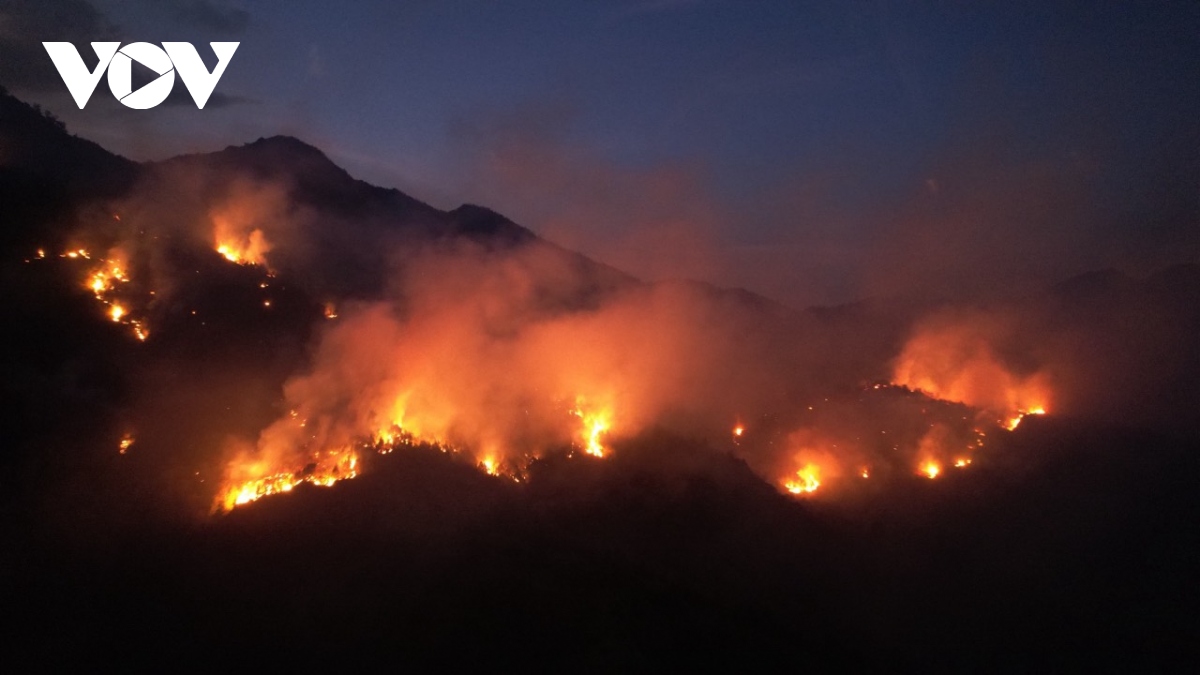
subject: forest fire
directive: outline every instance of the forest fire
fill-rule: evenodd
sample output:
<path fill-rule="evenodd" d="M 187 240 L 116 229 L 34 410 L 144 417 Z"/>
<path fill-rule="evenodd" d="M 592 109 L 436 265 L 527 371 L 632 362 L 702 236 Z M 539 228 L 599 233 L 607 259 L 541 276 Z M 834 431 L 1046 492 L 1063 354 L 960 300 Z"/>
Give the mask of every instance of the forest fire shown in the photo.
<path fill-rule="evenodd" d="M 611 414 L 607 411 L 584 411 L 585 400 L 580 396 L 577 400 L 577 406 L 571 413 L 582 420 L 581 439 L 583 448 L 586 453 L 595 457 L 601 458 L 605 456 L 605 448 L 601 441 L 602 437 L 608 432 L 611 426 Z"/>
<path fill-rule="evenodd" d="M 930 479 L 935 479 L 941 474 L 942 470 L 941 464 L 933 460 L 926 460 L 921 463 L 918 468 L 918 473 Z"/>
<path fill-rule="evenodd" d="M 737 311 L 714 322 L 712 299 L 651 286 L 617 295 L 592 308 L 545 311 L 542 298 L 555 267 L 537 253 L 494 256 L 469 249 L 419 259 L 383 297 L 361 300 L 323 289 L 313 292 L 302 320 L 321 324 L 305 369 L 293 371 L 281 382 L 286 415 L 261 421 L 257 440 L 234 456 L 213 498 L 216 511 L 226 511 L 309 484 L 325 487 L 361 474 L 363 453 L 389 454 L 406 447 L 432 447 L 489 475 L 524 481 L 534 461 L 567 448 L 567 455 L 608 458 L 617 435 L 630 440 L 658 426 L 688 434 L 694 430 L 663 423 L 665 419 L 694 420 L 702 414 L 732 422 L 696 435 L 734 455 L 786 494 L 832 498 L 868 478 L 880 481 L 899 474 L 943 478 L 947 467 L 965 470 L 991 430 L 1015 429 L 1025 416 L 1046 414 L 1049 388 L 1036 368 L 1009 366 L 993 332 L 968 321 L 921 323 L 893 360 L 891 381 L 860 387 L 845 399 L 816 387 L 784 403 L 758 395 L 762 384 L 776 385 L 777 372 L 770 360 L 798 358 L 781 352 L 726 373 L 723 366 L 740 346 L 737 318 L 729 321 L 728 335 L 710 336 L 711 326 L 738 316 Z M 245 194 L 208 214 L 199 227 L 210 228 L 212 248 L 230 264 L 267 266 L 270 252 L 288 255 L 291 242 L 278 225 L 279 205 L 264 206 Z M 146 252 L 148 245 L 113 247 L 101 258 L 94 247 L 75 246 L 60 256 L 89 266 L 82 284 L 104 307 L 107 320 L 129 326 L 138 340 L 147 340 L 146 309 L 164 298 L 138 298 L 131 272 L 149 269 L 145 259 L 131 260 L 126 251 Z M 243 281 L 258 306 L 280 316 L 293 312 L 283 300 L 293 282 L 256 278 Z M 459 282 L 441 285 L 450 270 Z M 720 385 L 693 387 L 706 379 Z M 200 272 L 188 267 L 184 279 Z"/>
<path fill-rule="evenodd" d="M 578 381 L 593 383 L 585 391 L 638 391 L 647 384 L 633 379 L 614 381 L 606 371 L 592 369 L 610 355 L 575 351 L 558 355 L 559 344 L 580 344 L 571 325 L 553 323 L 528 345 L 529 353 L 495 355 L 484 350 L 471 356 L 473 368 L 464 367 L 461 348 L 480 350 L 475 342 L 490 329 L 471 325 L 473 303 L 495 303 L 487 294 L 427 308 L 431 313 L 401 329 L 386 306 L 352 307 L 331 327 L 327 342 L 338 357 L 329 363 L 341 379 L 332 389 L 322 370 L 319 351 L 315 375 L 296 377 L 290 385 L 293 406 L 310 412 L 302 417 L 294 410 L 261 433 L 258 451 L 238 453 L 214 499 L 214 510 L 223 512 L 274 495 L 288 493 L 303 483 L 325 487 L 361 474 L 360 451 L 388 454 L 399 448 L 426 445 L 461 456 L 486 474 L 521 481 L 530 462 L 557 444 L 566 444 L 591 457 L 606 458 L 615 421 L 611 395 L 579 395 L 565 399 L 544 396 L 530 408 L 530 392 L 578 389 Z M 969 454 L 982 448 L 989 429 L 1015 429 L 1026 416 L 1047 414 L 1048 388 L 1037 372 L 1022 375 L 1005 365 L 986 335 L 971 326 L 936 324 L 918 330 L 899 353 L 891 384 L 877 383 L 862 390 L 880 398 L 917 391 L 930 401 L 965 406 L 974 412 L 963 418 L 967 432 L 934 422 L 921 434 L 903 438 L 880 421 L 880 449 L 868 452 L 861 435 L 842 421 L 840 432 L 816 426 L 795 428 L 785 447 L 800 451 L 789 473 L 772 481 L 788 494 L 807 497 L 839 485 L 838 466 L 859 466 L 850 475 L 864 479 L 874 476 L 874 468 L 916 464 L 915 474 L 932 480 L 944 476 L 945 466 L 963 470 L 973 463 Z M 140 341 L 149 334 L 137 312 L 126 254 L 116 247 L 103 259 L 80 247 L 64 252 L 63 259 L 93 261 L 83 285 L 105 306 L 108 320 L 130 326 Z M 261 228 L 240 233 L 229 218 L 214 217 L 218 254 L 238 265 L 265 265 L 270 246 Z M 748 434 L 740 411 L 728 433 L 737 456 L 772 453 L 773 432 Z M 525 407 L 521 422 L 492 405 L 493 395 Z M 532 365 L 532 383 L 519 386 L 507 363 Z M 338 299 L 325 299 L 313 318 L 339 319 Z M 635 434 L 654 420 L 644 418 L 621 430 Z M 629 316 L 599 331 L 627 331 Z M 817 415 L 812 404 L 797 409 L 804 414 Z M 583 322 L 580 327 L 595 336 L 597 327 Z M 259 298 L 260 306 L 272 308 L 272 298 Z M 857 425 L 878 423 L 864 416 Z M 260 292 L 271 284 L 255 281 Z"/>
<path fill-rule="evenodd" d="M 893 383 L 925 394 L 936 399 L 964 404 L 998 416 L 1000 425 L 1009 430 L 1015 429 L 1025 415 L 1044 415 L 1048 407 L 1049 387 L 1041 372 L 1021 373 L 1004 362 L 994 344 L 998 330 L 990 327 L 981 318 L 960 321 L 939 321 L 926 324 L 909 340 L 895 363 Z"/>
<path fill-rule="evenodd" d="M 272 249 L 261 229 L 254 229 L 244 236 L 237 235 L 228 220 L 221 218 L 214 218 L 215 230 L 215 251 L 231 263 L 246 265 L 266 265 L 266 253 Z"/>
<path fill-rule="evenodd" d="M 1019 411 L 1014 415 L 1003 422 L 1003 426 L 1010 431 L 1015 430 L 1019 425 L 1024 417 L 1031 415 L 1038 416 L 1046 414 L 1046 409 L 1042 407 L 1038 407 L 1030 410 Z"/>
<path fill-rule="evenodd" d="M 236 460 L 230 464 L 226 484 L 219 492 L 214 503 L 214 510 L 228 511 L 270 495 L 286 493 L 305 483 L 328 488 L 339 481 L 358 476 L 358 453 L 352 449 L 313 454 L 311 462 L 297 469 L 288 471 L 275 471 L 264 461 Z"/>
<path fill-rule="evenodd" d="M 131 282 L 127 255 L 121 248 L 116 247 L 109 251 L 107 258 L 97 259 L 99 265 L 91 269 L 85 276 L 83 285 L 105 308 L 105 316 L 112 322 L 129 326 L 139 341 L 145 341 L 150 334 L 144 319 L 134 317 L 128 301 L 135 298 L 135 294 L 130 290 Z M 58 257 L 71 261 L 93 260 L 92 255 L 87 249 L 82 247 L 68 250 Z M 45 259 L 45 249 L 38 249 L 38 260 Z"/>
<path fill-rule="evenodd" d="M 820 477 L 820 468 L 814 464 L 807 464 L 797 471 L 794 478 L 784 482 L 784 486 L 787 491 L 795 495 L 810 494 L 814 492 L 821 486 Z"/>

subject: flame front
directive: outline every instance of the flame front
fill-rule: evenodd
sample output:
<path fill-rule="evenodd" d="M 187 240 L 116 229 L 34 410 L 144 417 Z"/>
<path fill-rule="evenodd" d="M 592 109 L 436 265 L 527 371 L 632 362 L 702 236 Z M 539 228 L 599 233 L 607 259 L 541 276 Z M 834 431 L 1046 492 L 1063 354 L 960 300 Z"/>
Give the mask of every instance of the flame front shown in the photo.
<path fill-rule="evenodd" d="M 807 464 L 797 471 L 794 479 L 785 481 L 784 486 L 787 491 L 797 495 L 814 493 L 820 486 L 820 467 L 814 464 Z"/>
<path fill-rule="evenodd" d="M 576 408 L 571 412 L 582 420 L 582 426 L 580 437 L 584 451 L 589 455 L 600 458 L 605 456 L 606 451 L 601 439 L 609 430 L 611 426 L 611 412 L 604 410 L 597 411 L 585 410 L 586 399 L 579 397 L 576 402 Z"/>
<path fill-rule="evenodd" d="M 941 474 L 942 468 L 939 462 L 932 460 L 926 460 L 919 465 L 918 473 L 930 479 L 936 479 Z"/>
<path fill-rule="evenodd" d="M 1040 373 L 1021 374 L 1008 367 L 998 355 L 988 326 L 968 323 L 926 325 L 909 340 L 895 364 L 893 383 L 923 393 L 940 400 L 965 404 L 994 414 L 1002 427 L 1014 430 L 1024 416 L 1045 414 L 1048 407 L 1049 387 Z"/>
<path fill-rule="evenodd" d="M 214 510 L 230 511 L 234 508 L 270 495 L 289 492 L 304 483 L 325 487 L 329 487 L 340 481 L 358 476 L 358 453 L 352 449 L 314 454 L 312 462 L 298 469 L 286 470 L 277 470 L 264 461 L 254 461 L 236 460 L 229 465 L 227 484 L 218 495 L 214 504 Z"/>
<path fill-rule="evenodd" d="M 266 266 L 266 254 L 271 250 L 271 246 L 262 230 L 257 227 L 243 234 L 234 225 L 231 219 L 225 216 L 218 215 L 213 218 L 214 224 L 215 250 L 227 260 L 236 264 Z"/>
<path fill-rule="evenodd" d="M 121 299 L 130 300 L 129 288 L 131 281 L 128 270 L 127 256 L 119 246 L 109 251 L 108 257 L 97 260 L 99 265 L 91 269 L 85 277 L 84 286 L 100 303 L 106 307 L 105 314 L 112 322 L 130 326 L 135 337 L 140 341 L 145 341 L 149 335 L 149 331 L 144 320 L 134 317 L 137 312 Z M 63 253 L 60 257 L 70 260 L 92 260 L 92 256 L 85 248 L 76 248 Z M 45 255 L 44 249 L 38 249 L 39 259 L 44 259 Z"/>

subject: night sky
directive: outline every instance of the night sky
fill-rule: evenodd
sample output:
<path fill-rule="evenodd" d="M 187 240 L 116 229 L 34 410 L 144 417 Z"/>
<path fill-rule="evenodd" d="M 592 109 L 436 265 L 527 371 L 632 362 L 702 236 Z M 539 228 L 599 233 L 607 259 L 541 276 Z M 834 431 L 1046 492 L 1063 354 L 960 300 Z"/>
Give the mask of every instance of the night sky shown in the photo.
<path fill-rule="evenodd" d="M 1200 257 L 1200 5 L 1190 2 L 1067 3 L 747 2 L 712 0 L 624 0 L 609 2 L 357 2 L 222 0 L 5 0 L 0 3 L 0 84 L 59 115 L 73 132 L 136 160 L 156 160 L 289 133 L 317 146 L 357 178 L 402 190 L 445 210 L 466 202 L 488 205 L 550 239 L 648 279 L 686 277 L 752 290 L 795 306 L 915 293 L 1018 293 L 1087 270 L 1111 267 L 1136 274 Z M 192 40 L 212 62 L 206 39 L 242 42 L 207 109 L 197 111 L 190 101 L 140 112 L 116 105 L 103 82 L 85 111 L 75 108 L 39 42 L 66 39 L 81 47 L 104 38 L 132 41 Z"/>

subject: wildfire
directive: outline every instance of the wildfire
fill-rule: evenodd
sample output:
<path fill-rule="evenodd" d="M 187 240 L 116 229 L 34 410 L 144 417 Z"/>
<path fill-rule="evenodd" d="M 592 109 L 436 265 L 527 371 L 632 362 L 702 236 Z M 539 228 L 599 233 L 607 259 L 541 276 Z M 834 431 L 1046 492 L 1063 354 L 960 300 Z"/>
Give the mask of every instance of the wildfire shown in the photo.
<path fill-rule="evenodd" d="M 1009 430 L 1015 429 L 1027 414 L 1045 414 L 1050 389 L 1040 373 L 1024 374 L 1013 371 L 998 354 L 986 325 L 967 323 L 927 325 L 909 340 L 896 362 L 893 383 L 922 393 L 936 399 L 963 404 L 995 414 L 999 425 Z"/>
<path fill-rule="evenodd" d="M 261 229 L 254 229 L 244 235 L 238 234 L 228 220 L 217 216 L 214 220 L 215 230 L 215 241 L 214 245 L 216 252 L 232 263 L 244 265 L 266 265 L 266 255 L 272 248 Z"/>
<path fill-rule="evenodd" d="M 231 465 L 229 475 L 239 477 L 230 479 L 218 495 L 214 504 L 214 510 L 228 511 L 266 496 L 289 492 L 304 483 L 325 487 L 329 487 L 340 481 L 358 476 L 358 453 L 352 449 L 326 452 L 324 457 L 316 452 L 311 463 L 297 470 L 271 472 L 265 462 L 236 462 Z"/>
<path fill-rule="evenodd" d="M 1019 411 L 1014 415 L 1001 423 L 1009 431 L 1015 430 L 1019 425 L 1023 418 L 1029 415 L 1036 415 L 1038 416 L 1046 414 L 1044 407 L 1039 407 L 1024 411 Z"/>
<path fill-rule="evenodd" d="M 921 463 L 918 469 L 918 473 L 930 479 L 935 479 L 942 473 L 942 466 L 936 461 L 932 460 L 928 460 Z"/>
<path fill-rule="evenodd" d="M 497 461 L 494 457 L 488 456 L 481 460 L 480 465 L 486 473 L 493 476 L 498 475 L 499 471 L 499 465 Z"/>
<path fill-rule="evenodd" d="M 135 441 L 134 437 L 130 433 L 123 436 L 118 445 L 118 453 L 124 455 L 131 448 Z"/>
<path fill-rule="evenodd" d="M 796 495 L 814 493 L 820 486 L 820 469 L 816 464 L 807 464 L 796 472 L 795 477 L 784 482 L 784 486 L 787 491 Z"/>
<path fill-rule="evenodd" d="M 143 319 L 134 319 L 128 306 L 117 299 L 119 295 L 129 296 L 123 289 L 131 282 L 125 253 L 119 248 L 114 248 L 108 254 L 109 258 L 98 259 L 99 265 L 91 270 L 85 277 L 84 285 L 100 303 L 107 307 L 105 314 L 112 322 L 129 325 L 138 341 L 145 341 L 150 334 Z M 91 260 L 92 256 L 86 249 L 80 248 L 64 252 L 60 257 L 73 260 Z M 44 251 L 39 250 L 44 256 Z"/>
<path fill-rule="evenodd" d="M 606 450 L 600 439 L 611 429 L 611 413 L 607 411 L 584 411 L 585 400 L 581 397 L 577 397 L 576 407 L 571 413 L 582 420 L 581 440 L 586 453 L 596 457 L 604 457 Z"/>

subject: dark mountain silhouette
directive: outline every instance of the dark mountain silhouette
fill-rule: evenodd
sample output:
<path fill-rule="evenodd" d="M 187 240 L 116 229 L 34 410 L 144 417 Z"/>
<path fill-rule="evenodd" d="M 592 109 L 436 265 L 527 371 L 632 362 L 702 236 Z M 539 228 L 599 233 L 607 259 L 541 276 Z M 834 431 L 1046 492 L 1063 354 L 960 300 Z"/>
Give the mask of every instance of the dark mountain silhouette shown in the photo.
<path fill-rule="evenodd" d="M 352 303 L 384 294 L 406 251 L 466 247 L 487 254 L 522 251 L 566 274 L 533 277 L 549 311 L 595 306 L 613 293 L 652 286 L 547 241 L 487 208 L 467 204 L 446 212 L 399 192 L 355 180 L 314 147 L 286 136 L 143 165 L 75 137 L 43 113 L 4 93 L 0 97 L 0 192 L 7 224 L 0 248 L 5 350 L 0 353 L 0 523 L 0 599 L 17 624 L 7 639 L 10 660 L 52 667 L 102 662 L 254 667 L 540 666 L 587 670 L 691 666 L 871 671 L 1189 670 L 1199 655 L 1200 432 L 1194 412 L 1200 404 L 1200 267 L 1184 264 L 1139 280 L 1110 270 L 1069 279 L 1041 294 L 993 303 L 1017 342 L 1062 367 L 1063 414 L 1026 420 L 970 471 L 935 482 L 906 475 L 835 504 L 786 498 L 728 452 L 661 427 L 626 440 L 603 462 L 578 462 L 551 455 L 535 463 L 525 484 L 487 476 L 453 456 L 426 446 L 373 459 L 361 477 L 324 490 L 301 484 L 290 496 L 219 517 L 195 518 L 215 477 L 192 475 L 193 460 L 231 434 L 251 435 L 277 416 L 282 383 L 307 365 L 328 297 Z M 743 290 L 674 281 L 666 289 L 735 310 L 747 337 L 760 331 L 781 345 L 819 348 L 819 356 L 795 377 L 857 385 L 887 377 L 891 361 L 918 319 L 963 309 L 898 297 L 798 312 Z M 154 333 L 143 345 L 101 314 L 72 261 L 57 257 L 83 224 L 105 233 L 135 221 L 161 227 L 155 256 L 130 282 L 166 269 L 159 295 L 141 296 Z M 275 195 L 313 249 L 279 247 L 277 270 L 229 264 L 216 253 L 204 222 L 241 188 Z M 137 421 L 135 451 L 120 456 L 115 441 Z"/>

